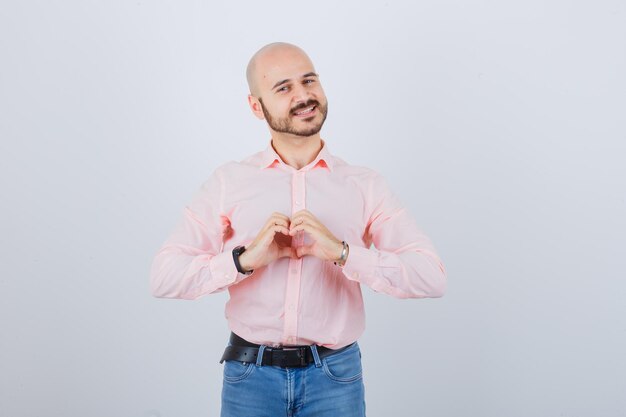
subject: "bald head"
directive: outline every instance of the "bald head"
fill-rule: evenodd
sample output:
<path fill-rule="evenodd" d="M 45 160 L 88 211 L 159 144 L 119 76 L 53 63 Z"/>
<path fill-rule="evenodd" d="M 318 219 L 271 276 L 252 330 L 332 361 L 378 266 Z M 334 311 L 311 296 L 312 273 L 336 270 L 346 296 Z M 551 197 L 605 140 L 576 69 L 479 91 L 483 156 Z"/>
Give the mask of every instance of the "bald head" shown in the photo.
<path fill-rule="evenodd" d="M 257 97 L 261 97 L 261 85 L 271 71 L 278 67 L 295 60 L 305 60 L 313 69 L 313 65 L 307 54 L 300 48 L 292 44 L 281 42 L 277 42 L 266 45 L 260 49 L 253 55 L 248 64 L 246 72 L 247 81 L 249 86 L 250 94 Z"/>

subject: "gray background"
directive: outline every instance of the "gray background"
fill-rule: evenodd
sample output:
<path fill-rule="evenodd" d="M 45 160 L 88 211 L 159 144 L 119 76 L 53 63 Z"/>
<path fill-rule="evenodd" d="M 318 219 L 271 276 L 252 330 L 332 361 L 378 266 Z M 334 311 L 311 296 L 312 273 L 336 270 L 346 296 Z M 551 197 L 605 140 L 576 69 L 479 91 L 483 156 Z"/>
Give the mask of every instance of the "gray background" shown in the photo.
<path fill-rule="evenodd" d="M 323 134 L 332 152 L 352 163 L 369 166 L 383 173 L 434 241 L 449 271 L 449 291 L 442 300 L 397 300 L 363 288 L 369 325 L 361 341 L 369 416 L 626 416 L 626 306 L 626 220 L 626 127 L 626 7 L 622 1 L 461 1 L 293 2 L 119 1 L 3 1 L 0 10 L 0 184 L 2 192 L 0 306 L 0 417 L 173 417 L 218 415 L 222 373 L 218 360 L 227 339 L 223 293 L 195 301 L 155 300 L 147 291 L 151 258 L 181 216 L 184 205 L 216 166 L 263 149 L 270 138 L 264 124 L 253 117 L 246 104 L 245 65 L 253 52 L 268 41 L 286 40 L 303 46 L 314 60 L 329 98 L 330 112 Z"/>

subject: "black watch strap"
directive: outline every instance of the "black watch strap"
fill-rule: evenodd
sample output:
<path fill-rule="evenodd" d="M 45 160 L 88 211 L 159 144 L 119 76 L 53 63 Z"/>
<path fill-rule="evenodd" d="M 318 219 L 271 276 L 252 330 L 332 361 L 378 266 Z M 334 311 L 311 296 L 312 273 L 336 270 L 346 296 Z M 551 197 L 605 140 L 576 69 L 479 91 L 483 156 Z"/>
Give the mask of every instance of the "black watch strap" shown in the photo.
<path fill-rule="evenodd" d="M 246 275 L 250 274 L 254 271 L 253 270 L 247 271 L 243 270 L 243 269 L 240 263 L 239 258 L 240 255 L 245 252 L 245 247 L 243 246 L 237 246 L 232 251 L 234 263 L 238 272 Z"/>

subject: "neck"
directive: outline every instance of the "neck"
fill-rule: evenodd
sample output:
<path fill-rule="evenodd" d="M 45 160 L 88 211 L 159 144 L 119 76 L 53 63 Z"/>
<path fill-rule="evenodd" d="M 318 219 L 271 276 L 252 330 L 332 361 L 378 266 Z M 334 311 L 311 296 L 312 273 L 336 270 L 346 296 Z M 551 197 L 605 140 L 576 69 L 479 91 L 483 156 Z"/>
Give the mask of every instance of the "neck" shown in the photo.
<path fill-rule="evenodd" d="M 286 164 L 296 169 L 300 169 L 309 164 L 317 157 L 322 147 L 322 141 L 319 134 L 308 137 L 287 136 L 272 134 L 272 145 L 274 149 Z"/>

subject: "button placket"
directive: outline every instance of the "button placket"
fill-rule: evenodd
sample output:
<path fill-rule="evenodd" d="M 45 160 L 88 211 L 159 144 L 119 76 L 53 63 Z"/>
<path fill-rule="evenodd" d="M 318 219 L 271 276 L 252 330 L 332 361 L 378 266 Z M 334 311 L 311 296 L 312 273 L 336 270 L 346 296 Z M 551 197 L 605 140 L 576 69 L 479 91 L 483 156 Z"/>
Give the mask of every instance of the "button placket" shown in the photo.
<path fill-rule="evenodd" d="M 289 262 L 286 293 L 286 297 L 284 305 L 284 315 L 283 344 L 295 344 L 297 340 L 298 316 L 298 309 L 300 292 L 301 280 L 302 259 L 290 259 Z M 296 171 L 292 176 L 292 216 L 299 211 L 305 209 L 305 176 L 304 172 Z M 293 246 L 296 247 L 303 245 L 303 232 L 299 232 L 293 238 Z"/>

